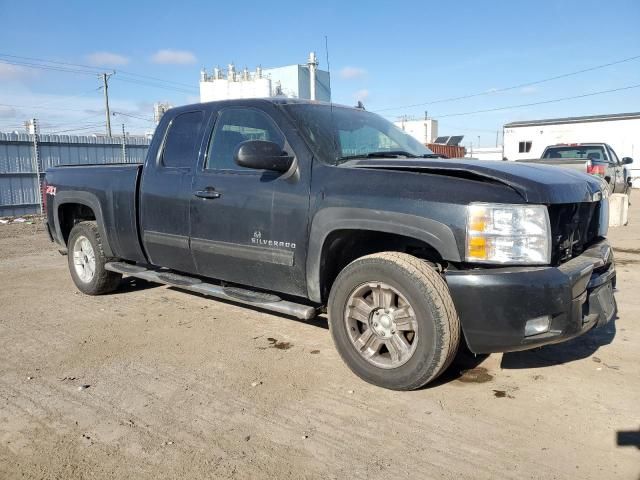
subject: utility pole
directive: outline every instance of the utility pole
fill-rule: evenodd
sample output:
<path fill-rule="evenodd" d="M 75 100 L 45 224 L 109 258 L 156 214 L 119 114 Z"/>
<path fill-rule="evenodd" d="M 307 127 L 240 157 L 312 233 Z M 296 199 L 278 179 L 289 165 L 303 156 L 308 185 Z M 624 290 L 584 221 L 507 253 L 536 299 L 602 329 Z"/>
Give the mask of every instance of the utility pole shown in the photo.
<path fill-rule="evenodd" d="M 498 147 L 499 137 L 499 130 L 497 130 L 496 133 L 496 148 Z"/>
<path fill-rule="evenodd" d="M 110 112 L 108 94 L 108 80 L 115 72 L 111 74 L 103 73 L 99 76 L 102 78 L 103 82 L 104 93 L 106 114 L 106 125 L 107 135 L 110 139 L 112 137 L 110 117 Z"/>

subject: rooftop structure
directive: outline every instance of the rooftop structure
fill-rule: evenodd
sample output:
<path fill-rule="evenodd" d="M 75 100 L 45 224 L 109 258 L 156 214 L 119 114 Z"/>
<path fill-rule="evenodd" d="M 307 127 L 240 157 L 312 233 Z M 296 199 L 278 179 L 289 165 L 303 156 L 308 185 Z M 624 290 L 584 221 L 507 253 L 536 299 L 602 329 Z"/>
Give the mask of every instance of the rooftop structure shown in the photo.
<path fill-rule="evenodd" d="M 243 98 L 260 98 L 280 96 L 312 100 L 331 101 L 329 72 L 318 69 L 319 62 L 314 52 L 311 52 L 306 64 L 298 64 L 280 67 L 263 69 L 260 65 L 251 71 L 246 67 L 239 71 L 232 62 L 225 70 L 217 66 L 209 72 L 203 68 L 200 75 L 200 98 L 201 102 Z"/>

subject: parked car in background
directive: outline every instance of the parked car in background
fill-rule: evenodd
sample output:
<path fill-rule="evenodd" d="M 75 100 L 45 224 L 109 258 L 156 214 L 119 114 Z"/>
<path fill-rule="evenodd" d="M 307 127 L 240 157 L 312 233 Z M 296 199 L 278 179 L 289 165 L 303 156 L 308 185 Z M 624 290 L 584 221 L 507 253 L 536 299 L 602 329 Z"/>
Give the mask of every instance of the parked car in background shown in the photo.
<path fill-rule="evenodd" d="M 540 159 L 534 159 L 518 160 L 521 162 L 554 165 L 577 170 L 603 178 L 609 184 L 610 193 L 623 193 L 628 194 L 631 187 L 631 177 L 630 170 L 625 166 L 632 163 L 633 159 L 626 157 L 619 159 L 614 150 L 607 143 L 577 143 L 575 144 L 560 144 L 549 146 L 545 149 Z"/>

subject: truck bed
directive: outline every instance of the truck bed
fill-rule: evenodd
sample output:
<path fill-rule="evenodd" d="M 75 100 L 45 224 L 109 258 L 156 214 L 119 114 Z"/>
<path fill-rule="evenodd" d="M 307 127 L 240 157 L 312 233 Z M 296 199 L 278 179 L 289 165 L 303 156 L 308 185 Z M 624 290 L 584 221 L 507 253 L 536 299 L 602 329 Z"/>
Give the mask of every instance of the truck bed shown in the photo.
<path fill-rule="evenodd" d="M 589 164 L 589 159 L 581 158 L 552 158 L 548 159 L 530 159 L 516 160 L 517 162 L 526 163 L 530 163 L 556 166 L 587 173 L 587 167 Z"/>
<path fill-rule="evenodd" d="M 137 186 L 143 166 L 139 164 L 121 163 L 123 164 L 60 165 L 47 170 L 45 178 L 47 184 L 55 186 L 55 193 L 47 198 L 47 215 L 54 219 L 64 214 L 64 204 L 68 202 L 79 201 L 92 207 L 93 211 L 102 218 L 98 221 L 111 248 L 113 256 L 131 259 L 145 260 L 138 237 L 137 210 Z M 52 235 L 59 238 L 62 232 L 52 231 Z M 60 224 L 56 220 L 55 225 Z"/>

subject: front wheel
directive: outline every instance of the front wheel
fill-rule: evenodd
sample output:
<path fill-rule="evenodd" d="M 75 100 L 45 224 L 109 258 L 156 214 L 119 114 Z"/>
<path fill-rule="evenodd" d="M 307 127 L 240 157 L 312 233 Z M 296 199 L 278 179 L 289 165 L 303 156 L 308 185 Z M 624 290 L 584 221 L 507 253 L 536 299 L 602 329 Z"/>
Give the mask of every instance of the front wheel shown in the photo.
<path fill-rule="evenodd" d="M 68 263 L 72 279 L 79 290 L 88 295 L 98 295 L 108 293 L 116 289 L 123 275 L 105 269 L 106 258 L 103 250 L 101 238 L 95 221 L 85 221 L 76 224 L 70 232 L 68 244 Z"/>
<path fill-rule="evenodd" d="M 329 300 L 329 325 L 336 348 L 345 362 L 354 373 L 369 383 L 395 390 L 410 390 L 418 388 L 433 380 L 447 368 L 455 356 L 460 339 L 460 324 L 447 285 L 439 274 L 425 262 L 408 254 L 393 252 L 385 252 L 358 258 L 342 270 L 332 287 Z"/>

